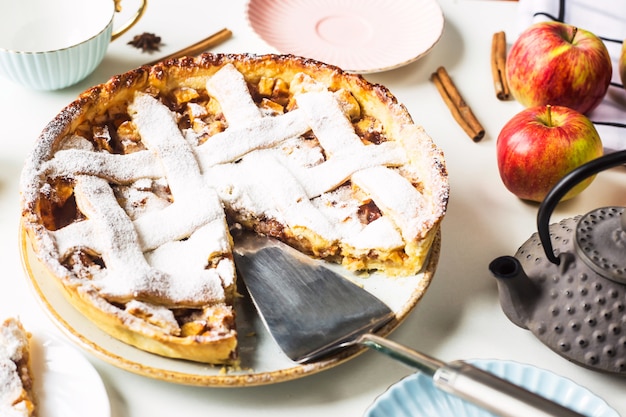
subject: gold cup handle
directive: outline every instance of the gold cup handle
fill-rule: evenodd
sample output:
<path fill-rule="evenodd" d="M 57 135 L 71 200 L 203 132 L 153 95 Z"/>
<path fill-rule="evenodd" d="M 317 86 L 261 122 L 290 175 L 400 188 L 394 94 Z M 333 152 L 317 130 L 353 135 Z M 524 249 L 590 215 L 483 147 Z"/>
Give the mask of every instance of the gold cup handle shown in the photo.
<path fill-rule="evenodd" d="M 116 39 L 126 32 L 133 26 L 138 22 L 145 12 L 147 4 L 147 0 L 141 0 L 141 3 L 133 17 L 129 19 L 126 23 L 116 30 L 114 30 L 111 36 L 111 41 Z M 121 0 L 114 0 L 115 6 L 115 12 L 121 11 Z"/>

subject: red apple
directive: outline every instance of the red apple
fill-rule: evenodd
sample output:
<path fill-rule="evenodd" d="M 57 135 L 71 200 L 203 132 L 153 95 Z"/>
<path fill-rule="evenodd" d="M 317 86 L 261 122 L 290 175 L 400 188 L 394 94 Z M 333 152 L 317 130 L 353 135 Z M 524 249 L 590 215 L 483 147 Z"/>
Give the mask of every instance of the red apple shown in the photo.
<path fill-rule="evenodd" d="M 559 180 L 573 169 L 604 154 L 602 142 L 592 122 L 580 112 L 561 106 L 542 105 L 525 109 L 513 117 L 502 129 L 498 137 L 496 146 L 498 166 L 501 178 L 507 189 L 521 199 L 540 202 Z M 594 180 L 592 176 L 569 191 L 562 200 L 571 198 L 578 194 Z"/>
<path fill-rule="evenodd" d="M 526 107 L 550 104 L 569 107 L 583 113 L 588 113 L 601 102 L 610 84 L 612 73 L 612 65 L 610 56 L 606 47 L 600 38 L 590 32 L 574 26 L 558 22 L 543 22 L 532 25 L 522 32 L 509 51 L 506 62 L 506 73 L 510 89 L 514 98 Z"/>

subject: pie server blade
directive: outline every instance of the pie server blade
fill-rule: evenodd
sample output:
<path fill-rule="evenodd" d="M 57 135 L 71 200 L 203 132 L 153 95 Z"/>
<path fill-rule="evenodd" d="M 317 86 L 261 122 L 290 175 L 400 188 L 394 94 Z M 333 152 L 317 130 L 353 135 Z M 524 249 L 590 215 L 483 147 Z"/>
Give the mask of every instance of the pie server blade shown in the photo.
<path fill-rule="evenodd" d="M 393 311 L 375 296 L 324 265 L 323 261 L 313 259 L 275 239 L 250 233 L 234 234 L 235 248 L 233 254 L 237 269 L 265 326 L 279 346 L 290 359 L 299 363 L 313 362 L 349 346 L 362 345 L 383 353 L 398 361 L 432 376 L 435 386 L 503 417 L 581 417 L 582 415 L 465 362 L 457 361 L 446 363 L 376 335 L 374 333 L 384 325 L 395 319 Z"/>

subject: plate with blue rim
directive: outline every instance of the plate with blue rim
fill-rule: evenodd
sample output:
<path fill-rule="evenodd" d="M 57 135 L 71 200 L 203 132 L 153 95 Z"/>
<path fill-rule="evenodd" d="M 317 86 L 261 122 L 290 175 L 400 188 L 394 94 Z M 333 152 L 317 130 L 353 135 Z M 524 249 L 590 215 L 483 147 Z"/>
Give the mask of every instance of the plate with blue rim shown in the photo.
<path fill-rule="evenodd" d="M 419 372 L 410 375 L 399 381 L 378 397 L 365 412 L 364 417 L 425 417 L 444 416 L 467 417 L 493 417 L 494 415 L 481 408 L 443 391 L 435 387 L 431 377 Z M 526 364 L 503 360 L 468 360 L 469 363 L 558 403 L 586 416 L 601 417 L 620 417 L 619 413 L 609 406 L 603 399 L 571 380 L 546 370 Z"/>

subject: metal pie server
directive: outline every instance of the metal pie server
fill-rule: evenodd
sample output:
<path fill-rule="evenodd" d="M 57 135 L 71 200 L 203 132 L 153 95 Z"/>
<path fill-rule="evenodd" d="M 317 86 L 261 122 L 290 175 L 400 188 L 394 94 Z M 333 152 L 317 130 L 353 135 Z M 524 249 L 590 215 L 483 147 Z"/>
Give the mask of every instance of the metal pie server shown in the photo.
<path fill-rule="evenodd" d="M 360 345 L 375 349 L 407 365 L 432 376 L 435 386 L 444 391 L 464 399 L 493 413 L 505 417 L 581 417 L 582 415 L 467 363 L 460 361 L 446 363 L 373 334 L 381 327 L 395 318 L 393 311 L 376 297 L 325 266 L 324 262 L 312 259 L 275 239 L 244 232 L 234 235 L 235 244 L 234 257 L 238 271 L 266 327 L 279 346 L 290 359 L 299 363 L 311 362 L 350 346 Z"/>

